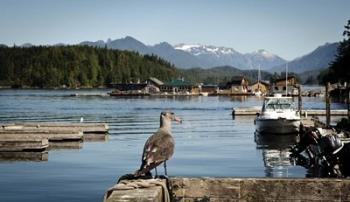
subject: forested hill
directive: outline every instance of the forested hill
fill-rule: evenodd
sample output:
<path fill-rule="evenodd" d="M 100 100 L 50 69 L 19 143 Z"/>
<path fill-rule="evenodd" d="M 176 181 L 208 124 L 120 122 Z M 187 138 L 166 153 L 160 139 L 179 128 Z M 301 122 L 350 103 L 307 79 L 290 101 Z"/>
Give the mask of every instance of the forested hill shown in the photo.
<path fill-rule="evenodd" d="M 175 67 L 168 62 L 156 56 L 151 56 L 147 55 L 143 56 L 136 53 L 127 51 L 111 50 L 103 48 L 98 48 L 74 45 L 75 46 L 36 46 L 24 48 L 20 47 L 0 47 L 0 86 L 39 87 L 60 87 L 64 86 L 71 87 L 92 87 L 105 86 L 110 83 L 125 82 L 141 80 L 142 81 L 150 77 L 155 77 L 165 81 L 178 77 L 180 73 Z"/>

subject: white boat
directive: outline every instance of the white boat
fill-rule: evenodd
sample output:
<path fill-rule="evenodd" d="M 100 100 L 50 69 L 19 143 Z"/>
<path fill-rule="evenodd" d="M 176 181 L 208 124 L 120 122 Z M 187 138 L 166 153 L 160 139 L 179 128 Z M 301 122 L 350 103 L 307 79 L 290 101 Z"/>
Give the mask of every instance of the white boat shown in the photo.
<path fill-rule="evenodd" d="M 203 96 L 208 96 L 208 92 L 200 92 L 200 95 Z"/>
<path fill-rule="evenodd" d="M 285 134 L 298 133 L 300 125 L 300 115 L 298 111 L 294 109 L 294 105 L 292 97 L 284 97 L 283 98 L 281 94 L 277 94 L 273 97 L 265 97 L 261 113 L 258 114 L 254 122 L 255 122 L 257 132 L 261 133 L 278 134 Z"/>

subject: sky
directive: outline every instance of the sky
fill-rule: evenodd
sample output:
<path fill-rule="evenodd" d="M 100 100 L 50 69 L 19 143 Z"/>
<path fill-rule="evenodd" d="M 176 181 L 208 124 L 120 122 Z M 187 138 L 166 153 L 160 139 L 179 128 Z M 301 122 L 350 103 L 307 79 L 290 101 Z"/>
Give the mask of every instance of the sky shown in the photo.
<path fill-rule="evenodd" d="M 165 41 L 173 45 L 180 43 L 190 43 L 230 47 L 242 53 L 252 52 L 261 49 L 265 49 L 288 60 L 301 56 L 328 42 L 337 42 L 343 39 L 342 34 L 345 25 L 350 18 L 350 0 L 197 0 L 94 0 L 0 0 L 0 44 L 15 45 L 30 43 L 37 45 L 49 45 L 59 43 L 76 44 L 82 41 L 92 41 L 122 38 L 126 36 L 131 36 L 148 45 L 153 45 Z"/>

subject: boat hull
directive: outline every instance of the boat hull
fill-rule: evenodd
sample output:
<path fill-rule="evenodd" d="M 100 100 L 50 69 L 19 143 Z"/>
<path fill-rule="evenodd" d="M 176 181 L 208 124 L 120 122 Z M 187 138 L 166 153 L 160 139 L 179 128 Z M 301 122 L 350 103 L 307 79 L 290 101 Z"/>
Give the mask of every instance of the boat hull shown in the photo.
<path fill-rule="evenodd" d="M 288 134 L 299 133 L 300 121 L 299 119 L 292 120 L 283 118 L 275 119 L 261 119 L 257 118 L 255 121 L 257 133 L 258 132 L 261 134 Z"/>

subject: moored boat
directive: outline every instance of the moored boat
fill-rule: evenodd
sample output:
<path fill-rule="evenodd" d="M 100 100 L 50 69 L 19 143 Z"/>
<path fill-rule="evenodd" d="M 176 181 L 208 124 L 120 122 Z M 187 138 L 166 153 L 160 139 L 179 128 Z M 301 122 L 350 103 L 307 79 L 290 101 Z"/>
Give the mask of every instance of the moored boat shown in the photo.
<path fill-rule="evenodd" d="M 283 98 L 281 94 L 277 94 L 273 97 L 265 97 L 261 113 L 258 113 L 255 122 L 257 132 L 261 133 L 278 134 L 285 134 L 298 133 L 300 125 L 300 115 L 298 111 L 294 109 L 293 97 L 284 97 Z"/>

